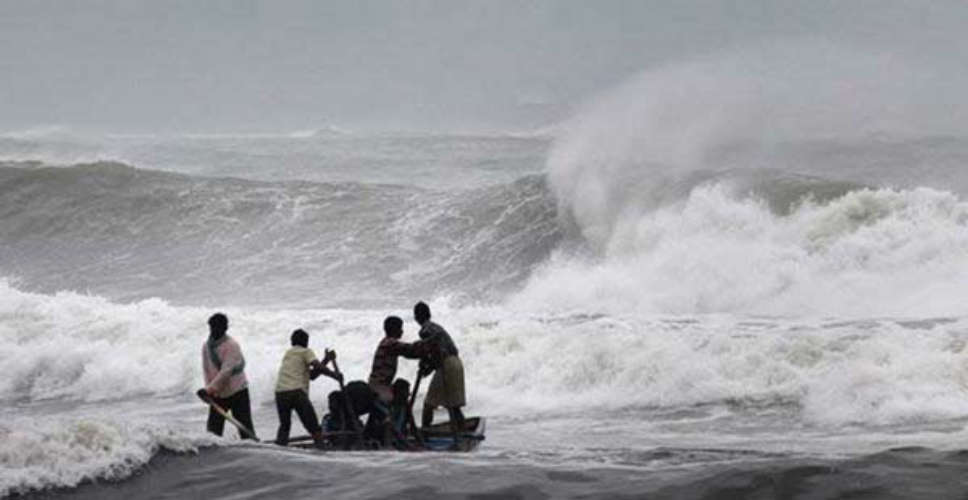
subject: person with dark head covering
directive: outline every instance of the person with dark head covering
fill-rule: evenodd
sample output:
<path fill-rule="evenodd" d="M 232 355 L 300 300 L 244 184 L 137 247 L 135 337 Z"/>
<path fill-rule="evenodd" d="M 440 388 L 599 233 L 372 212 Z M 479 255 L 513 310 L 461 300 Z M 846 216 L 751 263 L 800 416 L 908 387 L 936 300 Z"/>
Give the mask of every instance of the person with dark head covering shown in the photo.
<path fill-rule="evenodd" d="M 464 429 L 464 416 L 461 409 L 465 404 L 464 369 L 455 343 L 447 331 L 437 323 L 431 321 L 431 314 L 429 306 L 423 302 L 418 302 L 413 309 L 414 319 L 420 326 L 418 348 L 422 353 L 421 369 L 424 374 L 434 372 L 424 403 L 422 418 L 423 428 L 432 425 L 435 407 L 444 406 L 449 411 L 451 428 L 455 439 L 455 447 L 459 446 L 460 434 Z"/>
<path fill-rule="evenodd" d="M 290 335 L 291 348 L 284 354 L 278 374 L 275 390 L 275 401 L 280 422 L 275 443 L 285 447 L 288 443 L 291 425 L 291 413 L 295 410 L 303 425 L 310 434 L 318 447 L 323 447 L 322 431 L 315 411 L 309 398 L 309 382 L 322 374 L 339 381 L 342 380 L 342 375 L 327 368 L 327 364 L 336 359 L 335 352 L 327 349 L 322 363 L 317 359 L 314 351 L 308 348 L 309 334 L 301 329 L 297 329 Z"/>
<path fill-rule="evenodd" d="M 215 403 L 229 411 L 233 417 L 249 429 L 254 430 L 251 414 L 249 394 L 245 370 L 245 361 L 238 342 L 226 333 L 229 325 L 227 317 L 221 313 L 215 313 L 208 319 L 209 336 L 202 348 L 202 361 L 205 386 L 202 390 L 210 396 Z M 225 418 L 214 409 L 210 408 L 207 424 L 208 431 L 220 436 L 223 432 Z M 242 438 L 256 439 L 240 429 L 239 433 Z"/>

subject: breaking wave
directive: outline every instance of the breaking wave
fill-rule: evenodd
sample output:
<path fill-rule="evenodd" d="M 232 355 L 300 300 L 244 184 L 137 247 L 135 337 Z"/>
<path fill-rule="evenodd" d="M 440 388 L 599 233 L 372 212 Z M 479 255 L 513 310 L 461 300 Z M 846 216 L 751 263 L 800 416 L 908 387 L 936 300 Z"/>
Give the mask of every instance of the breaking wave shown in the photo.
<path fill-rule="evenodd" d="M 397 185 L 347 183 L 261 182 L 221 178 L 204 178 L 136 169 L 122 164 L 103 162 L 63 168 L 23 165 L 0 168 L 0 253 L 3 273 L 42 291 L 86 290 L 127 301 L 159 296 L 185 303 L 275 303 L 283 306 L 385 303 L 402 298 L 452 293 L 483 298 L 493 297 L 519 283 L 536 263 L 545 259 L 561 238 L 553 201 L 540 177 L 526 177 L 512 183 L 451 193 Z"/>
<path fill-rule="evenodd" d="M 788 411 L 809 424 L 838 425 L 935 421 L 956 418 L 968 410 L 964 387 L 968 375 L 961 361 L 967 340 L 964 317 L 861 320 L 799 320 L 708 315 L 639 315 L 542 314 L 501 306 L 461 307 L 435 300 L 434 313 L 453 335 L 464 355 L 468 382 L 473 391 L 468 412 L 486 410 L 488 415 L 522 416 L 542 412 L 594 411 L 632 407 L 675 408 L 715 405 L 749 407 L 754 411 Z M 0 387 L 0 401 L 28 404 L 52 404 L 62 401 L 121 404 L 132 398 L 191 402 L 193 391 L 201 384 L 200 359 L 210 309 L 175 307 L 157 299 L 121 305 L 99 297 L 66 293 L 51 295 L 26 293 L 4 284 L 0 289 L 0 359 L 6 375 Z M 243 346 L 254 405 L 271 404 L 278 361 L 289 346 L 289 333 L 298 326 L 309 331 L 311 348 L 336 348 L 347 379 L 366 379 L 384 315 L 397 314 L 409 319 L 404 309 L 352 310 L 333 309 L 263 310 L 252 308 L 226 308 L 232 333 Z M 326 380 L 315 385 L 311 397 L 319 407 L 331 385 Z M 402 361 L 399 376 L 413 378 L 415 363 Z M 404 337 L 413 340 L 416 330 L 408 319 Z M 266 433 L 273 423 L 256 422 L 257 432 Z"/>
<path fill-rule="evenodd" d="M 732 187 L 717 183 L 692 190 L 685 200 L 620 223 L 605 243 L 601 255 L 579 259 L 561 256 L 545 266 L 515 299 L 528 308 L 595 311 L 619 314 L 628 311 L 659 313 L 732 313 L 787 316 L 840 317 L 959 315 L 964 309 L 963 292 L 968 270 L 968 204 L 954 194 L 923 188 L 911 190 L 867 189 L 852 191 L 825 203 L 806 201 L 784 215 L 775 213 L 762 199 L 737 197 Z"/>
<path fill-rule="evenodd" d="M 121 419 L 89 418 L 60 419 L 56 418 L 33 417 L 9 420 L 0 425 L 0 464 L 4 464 L 0 476 L 0 497 L 42 490 L 74 487 L 84 482 L 99 480 L 116 481 L 129 477 L 143 467 L 160 452 L 195 453 L 203 446 L 210 446 L 220 441 L 215 437 L 199 433 L 191 435 L 182 434 L 155 421 L 127 422 Z"/>
<path fill-rule="evenodd" d="M 599 312 L 728 313 L 797 316 L 850 316 L 959 314 L 968 265 L 968 185 L 966 140 L 932 135 L 964 131 L 963 123 L 937 106 L 963 110 L 964 102 L 903 61 L 881 55 L 857 53 L 823 45 L 784 45 L 677 64 L 644 73 L 593 101 L 567 124 L 553 145 L 547 161 L 548 183 L 558 202 L 559 213 L 587 242 L 587 253 L 559 252 L 539 271 L 516 300 L 531 307 Z M 916 89 L 933 100 L 920 104 L 911 94 Z"/>

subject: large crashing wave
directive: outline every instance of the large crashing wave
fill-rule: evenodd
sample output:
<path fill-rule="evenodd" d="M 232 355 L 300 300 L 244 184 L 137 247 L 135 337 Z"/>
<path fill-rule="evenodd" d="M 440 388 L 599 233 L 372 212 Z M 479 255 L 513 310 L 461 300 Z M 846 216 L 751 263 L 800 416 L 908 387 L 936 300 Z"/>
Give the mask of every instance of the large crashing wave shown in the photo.
<path fill-rule="evenodd" d="M 63 168 L 37 166 L 0 168 L 0 271 L 37 290 L 88 290 L 119 299 L 162 297 L 185 303 L 270 303 L 286 305 L 375 304 L 448 293 L 479 299 L 494 297 L 520 282 L 537 262 L 543 261 L 561 238 L 553 201 L 540 177 L 525 177 L 514 183 L 450 193 L 403 186 L 348 183 L 328 184 L 301 182 L 271 183 L 219 178 L 201 178 L 137 169 L 118 163 L 96 163 Z"/>
<path fill-rule="evenodd" d="M 968 275 L 968 204 L 952 194 L 924 188 L 906 191 L 883 189 L 854 191 L 826 203 L 806 203 L 785 216 L 776 214 L 762 201 L 738 198 L 730 187 L 720 184 L 694 189 L 686 200 L 627 221 L 610 240 L 603 256 L 591 260 L 560 257 L 545 267 L 515 300 L 524 307 L 610 312 L 693 313 L 725 312 L 793 316 L 921 316 L 962 314 L 964 310 L 964 284 Z"/>
<path fill-rule="evenodd" d="M 968 191 L 966 140 L 952 137 L 924 137 L 965 131 L 963 100 L 944 91 L 946 85 L 889 56 L 856 53 L 834 47 L 802 44 L 725 55 L 649 71 L 593 102 L 570 122 L 553 146 L 547 163 L 549 184 L 558 199 L 560 214 L 577 225 L 593 256 L 578 259 L 561 252 L 516 299 L 529 307 L 617 312 L 635 311 L 679 313 L 712 312 L 821 316 L 954 314 L 962 311 L 963 284 L 968 276 L 968 205 L 961 196 Z"/>

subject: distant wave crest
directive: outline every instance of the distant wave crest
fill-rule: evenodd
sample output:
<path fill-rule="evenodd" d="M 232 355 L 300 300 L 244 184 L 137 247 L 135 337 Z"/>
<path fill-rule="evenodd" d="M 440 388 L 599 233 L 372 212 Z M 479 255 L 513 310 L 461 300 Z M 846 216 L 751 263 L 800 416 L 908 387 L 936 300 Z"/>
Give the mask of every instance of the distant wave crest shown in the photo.
<path fill-rule="evenodd" d="M 362 304 L 455 291 L 480 300 L 519 284 L 549 254 L 561 238 L 554 202 L 540 176 L 525 177 L 509 184 L 452 192 L 432 191 L 410 186 L 353 183 L 259 182 L 225 178 L 206 178 L 138 169 L 120 163 L 100 162 L 60 168 L 37 164 L 0 167 L 0 236 L 5 272 L 19 276 L 39 290 L 86 289 L 96 283 L 96 290 L 116 298 L 171 297 L 181 300 L 215 296 L 243 302 Z"/>

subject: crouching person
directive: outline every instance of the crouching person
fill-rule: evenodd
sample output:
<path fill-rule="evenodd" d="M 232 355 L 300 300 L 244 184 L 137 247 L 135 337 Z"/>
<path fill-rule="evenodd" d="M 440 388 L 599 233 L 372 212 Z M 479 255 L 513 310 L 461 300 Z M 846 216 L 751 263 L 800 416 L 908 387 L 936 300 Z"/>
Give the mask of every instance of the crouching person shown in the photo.
<path fill-rule="evenodd" d="M 339 433 L 340 438 L 334 440 L 336 446 L 344 449 L 359 448 L 377 448 L 383 437 L 383 424 L 386 420 L 388 413 L 387 406 L 381 402 L 378 396 L 366 382 L 360 381 L 353 381 L 346 384 L 344 390 L 331 392 L 328 397 L 329 414 L 324 418 L 326 431 Z M 362 424 L 359 419 L 367 415 L 366 425 Z"/>
<path fill-rule="evenodd" d="M 291 348 L 284 354 L 279 371 L 275 391 L 275 400 L 280 422 L 275 443 L 284 446 L 288 444 L 291 425 L 291 412 L 296 412 L 302 424 L 313 439 L 318 448 L 324 445 L 322 431 L 315 411 L 309 398 L 309 382 L 322 374 L 338 381 L 342 377 L 325 366 L 335 359 L 335 352 L 327 350 L 322 363 L 317 359 L 315 353 L 308 347 L 309 335 L 301 329 L 296 329 L 291 336 Z"/>

